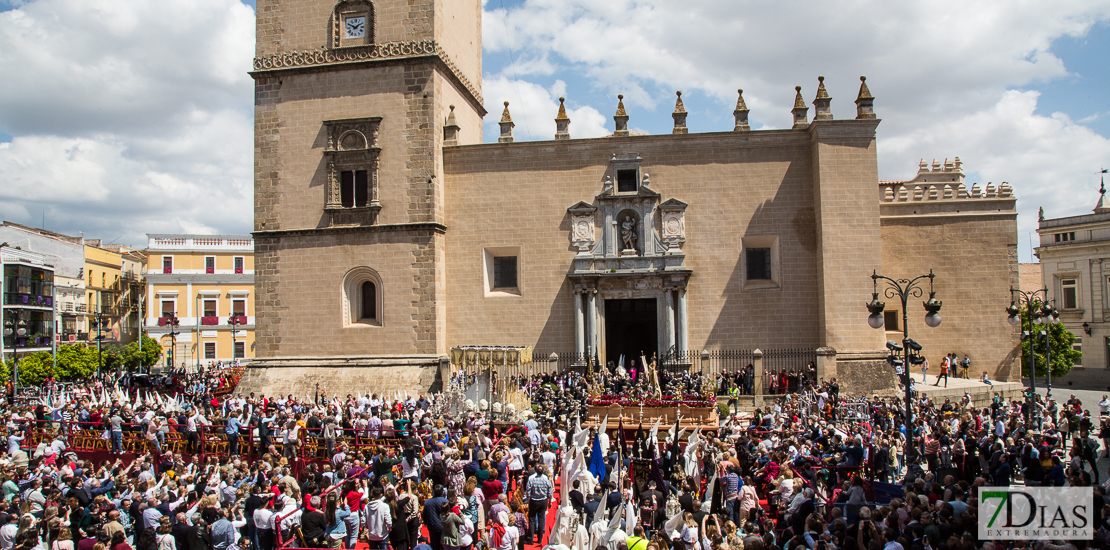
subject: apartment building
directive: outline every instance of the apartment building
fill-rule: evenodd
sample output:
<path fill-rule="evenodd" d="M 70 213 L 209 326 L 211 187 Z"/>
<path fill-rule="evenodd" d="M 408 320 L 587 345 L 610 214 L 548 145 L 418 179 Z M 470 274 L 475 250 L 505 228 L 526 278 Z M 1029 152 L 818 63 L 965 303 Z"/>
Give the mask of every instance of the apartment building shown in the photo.
<path fill-rule="evenodd" d="M 163 344 L 166 365 L 191 368 L 218 361 L 254 358 L 254 259 L 253 238 L 248 235 L 149 234 L 146 255 L 146 314 L 144 330 Z"/>

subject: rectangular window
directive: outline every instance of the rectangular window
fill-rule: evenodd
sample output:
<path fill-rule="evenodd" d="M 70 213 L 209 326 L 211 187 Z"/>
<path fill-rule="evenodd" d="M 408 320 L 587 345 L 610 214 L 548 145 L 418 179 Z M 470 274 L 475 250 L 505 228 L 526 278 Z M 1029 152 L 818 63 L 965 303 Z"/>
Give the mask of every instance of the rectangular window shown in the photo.
<path fill-rule="evenodd" d="M 203 309 L 205 317 L 215 317 L 217 314 L 217 299 L 203 299 Z"/>
<path fill-rule="evenodd" d="M 354 190 L 355 184 L 353 171 L 342 171 L 340 175 L 340 185 L 341 205 L 346 208 L 354 207 L 355 198 L 355 194 Z"/>
<path fill-rule="evenodd" d="M 214 274 L 216 267 L 216 260 L 214 256 L 205 256 L 205 274 Z"/>
<path fill-rule="evenodd" d="M 902 329 L 901 324 L 900 326 L 901 320 L 900 311 L 896 310 L 886 310 L 884 313 L 884 322 L 886 331 L 901 331 Z"/>
<path fill-rule="evenodd" d="M 246 316 L 246 299 L 237 298 L 232 300 L 232 315 L 237 316 Z"/>
<path fill-rule="evenodd" d="M 368 192 L 367 171 L 363 170 L 356 170 L 354 178 L 355 207 L 366 207 L 368 204 Z"/>
<path fill-rule="evenodd" d="M 164 274 L 171 274 L 173 266 L 173 256 L 163 256 L 162 261 L 162 268 Z M 90 271 L 90 279 L 91 277 L 91 269 Z"/>
<path fill-rule="evenodd" d="M 171 317 L 175 315 L 175 302 L 172 300 L 161 300 L 161 317 Z"/>
<path fill-rule="evenodd" d="M 1058 243 L 1061 242 L 1068 242 L 1075 241 L 1075 232 L 1067 232 L 1063 233 L 1054 234 L 1054 241 Z"/>
<path fill-rule="evenodd" d="M 517 257 L 513 256 L 502 256 L 500 257 L 494 257 L 494 281 L 493 288 L 497 289 L 502 288 L 517 288 Z"/>
<path fill-rule="evenodd" d="M 1061 286 L 1063 301 L 1063 309 L 1078 309 L 1077 279 L 1061 279 Z"/>
<path fill-rule="evenodd" d="M 234 274 L 243 274 L 244 272 L 245 258 L 242 256 L 235 256 L 234 259 Z"/>
<path fill-rule="evenodd" d="M 204 342 L 204 359 L 216 359 L 216 342 Z"/>
<path fill-rule="evenodd" d="M 747 270 L 747 280 L 768 280 L 772 279 L 771 268 L 771 248 L 750 248 L 746 250 Z"/>
<path fill-rule="evenodd" d="M 637 170 L 633 169 L 617 170 L 617 188 L 618 192 L 637 192 Z"/>
<path fill-rule="evenodd" d="M 368 172 L 365 170 L 357 170 L 353 171 L 341 171 L 340 178 L 341 204 L 344 208 L 359 207 L 366 207 L 369 203 L 368 190 L 369 192 Z"/>
<path fill-rule="evenodd" d="M 245 358 L 245 342 L 238 341 L 234 343 L 234 358 Z"/>

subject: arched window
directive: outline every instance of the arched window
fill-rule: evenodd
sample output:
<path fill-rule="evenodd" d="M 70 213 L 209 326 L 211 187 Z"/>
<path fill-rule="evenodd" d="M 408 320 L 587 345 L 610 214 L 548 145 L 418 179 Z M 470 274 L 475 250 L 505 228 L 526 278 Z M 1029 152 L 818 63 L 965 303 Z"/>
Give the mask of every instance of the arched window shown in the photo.
<path fill-rule="evenodd" d="M 381 326 L 383 322 L 383 316 L 384 308 L 383 304 L 384 292 L 381 278 L 376 271 L 368 267 L 357 267 L 350 270 L 344 277 L 342 290 L 343 310 L 343 326 L 351 327 L 358 326 Z"/>
<path fill-rule="evenodd" d="M 361 286 L 361 309 L 360 318 L 364 320 L 376 320 L 377 316 L 377 309 L 376 286 L 374 282 L 369 280 L 363 282 Z"/>

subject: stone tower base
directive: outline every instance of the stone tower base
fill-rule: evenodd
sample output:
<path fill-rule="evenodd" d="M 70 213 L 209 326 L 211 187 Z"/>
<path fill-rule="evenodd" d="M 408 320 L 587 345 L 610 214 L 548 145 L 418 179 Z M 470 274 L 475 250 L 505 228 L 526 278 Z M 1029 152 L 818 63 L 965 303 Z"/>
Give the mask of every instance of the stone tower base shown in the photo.
<path fill-rule="evenodd" d="M 896 374 L 893 367 L 886 362 L 886 352 L 839 352 L 836 357 L 836 371 L 834 375 L 838 380 L 841 395 L 864 396 L 871 396 L 875 395 L 884 396 L 895 395 L 899 390 Z"/>
<path fill-rule="evenodd" d="M 276 358 L 255 360 L 246 368 L 236 393 L 246 395 L 252 392 L 269 396 L 293 394 L 297 398 L 313 397 L 318 389 L 330 396 L 340 396 L 374 393 L 384 394 L 392 398 L 396 392 L 414 395 L 440 391 L 448 375 L 449 361 L 446 356 L 428 355 L 347 357 L 323 358 Z"/>

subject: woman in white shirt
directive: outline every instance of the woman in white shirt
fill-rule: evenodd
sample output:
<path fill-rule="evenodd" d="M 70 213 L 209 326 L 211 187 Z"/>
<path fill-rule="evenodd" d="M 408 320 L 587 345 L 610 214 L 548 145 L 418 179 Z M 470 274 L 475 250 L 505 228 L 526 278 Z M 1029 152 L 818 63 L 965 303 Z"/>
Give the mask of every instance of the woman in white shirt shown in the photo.
<path fill-rule="evenodd" d="M 487 541 L 491 550 L 515 550 L 519 536 L 519 532 L 516 526 L 510 523 L 508 513 L 502 511 L 497 514 L 497 521 L 493 523 L 487 537 Z"/>

